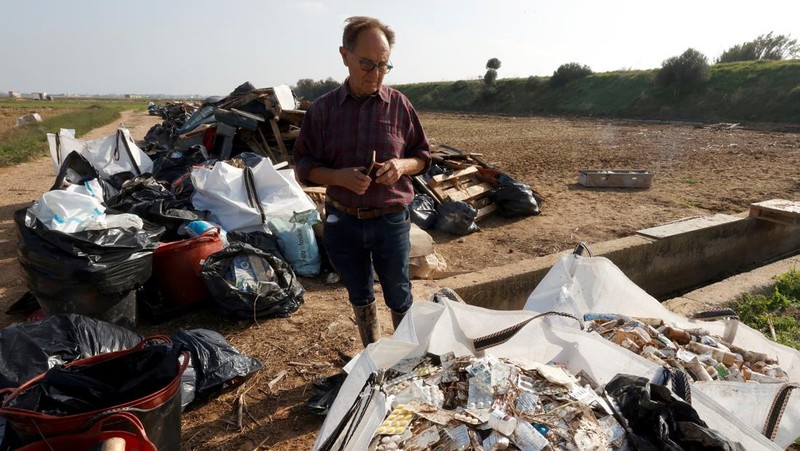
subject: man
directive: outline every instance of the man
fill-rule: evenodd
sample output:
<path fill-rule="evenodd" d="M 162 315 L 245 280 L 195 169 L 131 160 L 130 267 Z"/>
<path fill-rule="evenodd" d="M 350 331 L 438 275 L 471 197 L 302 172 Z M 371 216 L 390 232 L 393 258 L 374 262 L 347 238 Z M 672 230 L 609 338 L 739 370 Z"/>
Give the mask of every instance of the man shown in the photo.
<path fill-rule="evenodd" d="M 293 152 L 297 178 L 302 184 L 327 186 L 326 208 L 327 216 L 324 226 L 324 245 L 347 290 L 354 311 L 363 345 L 376 341 L 379 335 L 372 266 L 380 279 L 385 301 L 391 312 L 395 329 L 412 303 L 409 275 L 410 219 L 408 207 L 414 196 L 411 176 L 428 170 L 431 160 L 428 142 L 416 113 L 407 98 L 396 90 L 383 86 L 383 78 L 392 68 L 390 57 L 395 33 L 379 20 L 368 17 L 350 17 L 346 21 L 339 53 L 350 74 L 342 86 L 318 98 L 307 111 Z"/>

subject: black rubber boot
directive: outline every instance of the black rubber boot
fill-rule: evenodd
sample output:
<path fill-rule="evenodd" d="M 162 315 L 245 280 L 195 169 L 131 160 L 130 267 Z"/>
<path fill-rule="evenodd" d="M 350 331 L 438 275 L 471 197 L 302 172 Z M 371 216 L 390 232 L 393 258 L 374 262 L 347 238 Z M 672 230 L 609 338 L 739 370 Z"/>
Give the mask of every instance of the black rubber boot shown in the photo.
<path fill-rule="evenodd" d="M 394 329 L 396 330 L 399 325 L 405 316 L 406 312 L 400 313 L 390 309 L 391 313 L 391 316 Z"/>
<path fill-rule="evenodd" d="M 353 305 L 353 310 L 355 314 L 356 321 L 363 346 L 365 347 L 370 343 L 377 341 L 380 337 L 380 332 L 377 314 L 377 305 L 375 300 L 366 306 L 361 306 Z"/>

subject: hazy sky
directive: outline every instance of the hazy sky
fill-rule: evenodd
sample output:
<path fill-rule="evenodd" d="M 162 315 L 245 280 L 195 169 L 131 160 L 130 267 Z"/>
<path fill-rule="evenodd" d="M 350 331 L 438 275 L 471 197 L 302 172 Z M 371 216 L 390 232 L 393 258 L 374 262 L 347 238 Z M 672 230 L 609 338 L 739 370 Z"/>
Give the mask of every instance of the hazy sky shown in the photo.
<path fill-rule="evenodd" d="M 226 94 L 246 80 L 261 88 L 281 84 L 294 85 L 301 78 L 344 80 L 347 72 L 338 54 L 344 18 L 354 15 L 374 15 L 390 25 L 397 34 L 392 56 L 395 68 L 384 81 L 388 84 L 477 78 L 485 72 L 485 62 L 494 56 L 502 61 L 499 78 L 551 75 L 558 66 L 572 61 L 588 65 L 596 72 L 624 69 L 659 68 L 663 60 L 693 47 L 713 60 L 725 49 L 771 31 L 800 40 L 800 1 L 670 0 L 657 2 L 642 0 L 491 0 L 316 1 L 228 0 L 159 1 L 153 0 L 13 0 L 2 2 L 0 28 L 0 90 L 43 91 L 54 93 L 117 93 Z"/>

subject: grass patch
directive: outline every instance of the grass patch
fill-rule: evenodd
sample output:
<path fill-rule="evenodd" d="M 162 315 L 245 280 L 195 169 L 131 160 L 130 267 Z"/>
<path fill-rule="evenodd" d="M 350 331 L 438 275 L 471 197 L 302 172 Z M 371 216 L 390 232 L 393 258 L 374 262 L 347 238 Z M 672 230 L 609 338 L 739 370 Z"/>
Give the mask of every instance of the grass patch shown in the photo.
<path fill-rule="evenodd" d="M 38 102 L 29 102 L 41 109 L 66 109 L 71 110 L 63 114 L 52 116 L 40 123 L 11 129 L 0 135 L 0 166 L 6 166 L 27 161 L 33 158 L 46 155 L 48 151 L 46 133 L 56 133 L 60 128 L 71 128 L 76 130 L 76 136 L 79 137 L 91 130 L 119 119 L 122 111 L 134 109 L 142 110 L 147 106 L 142 102 L 108 101 L 95 100 L 93 101 L 82 100 L 78 101 Z M 0 102 L 0 108 L 34 108 L 23 102 Z"/>
<path fill-rule="evenodd" d="M 774 328 L 776 341 L 783 344 L 800 350 L 800 271 L 794 269 L 786 273 L 775 277 L 776 282 L 774 292 L 770 295 L 760 295 L 746 294 L 733 307 L 742 322 L 762 332 L 768 337 L 772 337 L 770 322 Z"/>
<path fill-rule="evenodd" d="M 694 185 L 698 183 L 697 181 L 691 178 L 686 178 L 681 180 L 681 183 L 689 185 Z"/>

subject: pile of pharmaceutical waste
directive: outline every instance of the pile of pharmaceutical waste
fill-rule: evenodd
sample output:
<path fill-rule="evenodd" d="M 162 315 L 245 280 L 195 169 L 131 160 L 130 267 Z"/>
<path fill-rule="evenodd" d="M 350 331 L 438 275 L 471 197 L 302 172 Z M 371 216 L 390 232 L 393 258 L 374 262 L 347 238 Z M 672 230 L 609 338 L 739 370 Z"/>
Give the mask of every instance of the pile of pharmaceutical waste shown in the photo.
<path fill-rule="evenodd" d="M 665 325 L 662 320 L 655 318 L 633 318 L 617 314 L 585 314 L 584 318 L 588 331 L 597 333 L 603 337 L 663 367 L 668 367 L 688 373 L 694 381 L 710 381 L 714 380 L 768 383 L 785 383 L 789 381 L 788 375 L 778 364 L 777 360 L 762 352 L 755 352 L 733 345 L 721 337 L 713 336 L 703 328 L 685 329 Z"/>
<path fill-rule="evenodd" d="M 651 447 L 674 449 L 699 449 L 704 446 L 724 446 L 717 449 L 742 449 L 738 443 L 730 443 L 717 432 L 708 428 L 690 405 L 672 394 L 668 388 L 637 376 L 618 375 L 603 387 L 597 387 L 582 370 L 577 377 L 561 366 L 510 360 L 487 355 L 483 357 L 456 357 L 450 354 L 404 359 L 390 369 L 373 373 L 357 400 L 340 423 L 336 433 L 317 449 L 347 449 L 347 442 L 362 421 L 368 421 L 369 405 L 382 396 L 386 399 L 386 414 L 370 442 L 370 450 L 497 450 L 501 449 L 546 450 L 645 449 Z"/>

